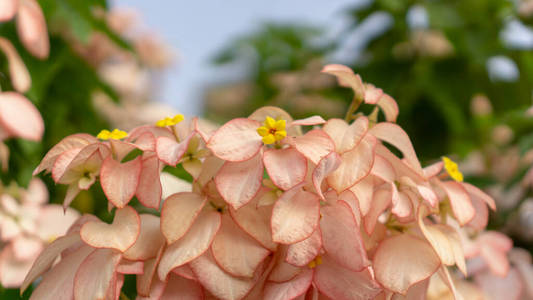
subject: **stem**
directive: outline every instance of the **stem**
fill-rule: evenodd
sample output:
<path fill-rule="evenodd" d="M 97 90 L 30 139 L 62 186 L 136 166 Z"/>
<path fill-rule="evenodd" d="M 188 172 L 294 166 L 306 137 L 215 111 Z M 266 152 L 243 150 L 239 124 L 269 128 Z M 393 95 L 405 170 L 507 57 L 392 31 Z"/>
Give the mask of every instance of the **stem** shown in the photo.
<path fill-rule="evenodd" d="M 345 121 L 349 123 L 353 118 L 354 113 L 355 113 L 363 101 L 363 99 L 356 94 L 353 99 L 345 116 Z"/>
<path fill-rule="evenodd" d="M 123 300 L 130 300 L 128 296 L 123 292 L 121 291 L 120 295 L 120 299 Z"/>

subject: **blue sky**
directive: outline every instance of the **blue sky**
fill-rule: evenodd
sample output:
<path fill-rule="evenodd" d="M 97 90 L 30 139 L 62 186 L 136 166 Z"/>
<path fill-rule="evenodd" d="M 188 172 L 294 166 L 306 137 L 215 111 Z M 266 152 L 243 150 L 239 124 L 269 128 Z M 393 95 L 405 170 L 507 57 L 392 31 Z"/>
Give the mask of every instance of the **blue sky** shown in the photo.
<path fill-rule="evenodd" d="M 177 52 L 179 56 L 179 62 L 165 75 L 165 81 L 159 100 L 172 104 L 179 110 L 188 115 L 201 113 L 200 109 L 201 93 L 202 87 L 228 74 L 222 74 L 209 64 L 209 59 L 220 49 L 238 35 L 252 31 L 265 21 L 279 21 L 283 22 L 292 21 L 304 22 L 333 31 L 342 26 L 342 20 L 341 9 L 360 1 L 348 0 L 313 1 L 305 0 L 281 0 L 259 1 L 242 0 L 178 1 L 162 0 L 158 1 L 136 0 L 115 0 L 115 5 L 135 8 L 139 11 L 145 24 L 159 33 Z"/>

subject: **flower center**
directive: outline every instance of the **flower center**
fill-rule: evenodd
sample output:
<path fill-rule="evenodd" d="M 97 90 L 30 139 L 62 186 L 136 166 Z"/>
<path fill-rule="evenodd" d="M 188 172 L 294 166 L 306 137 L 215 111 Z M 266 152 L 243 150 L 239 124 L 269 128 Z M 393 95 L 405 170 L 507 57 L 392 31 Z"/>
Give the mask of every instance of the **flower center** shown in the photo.
<path fill-rule="evenodd" d="M 442 159 L 444 163 L 444 167 L 450 177 L 456 181 L 461 182 L 463 181 L 463 175 L 459 169 L 457 163 L 456 163 L 447 157 L 443 156 Z"/>
<path fill-rule="evenodd" d="M 173 118 L 167 117 L 164 118 L 156 122 L 156 126 L 161 127 L 172 126 L 177 124 L 183 121 L 184 120 L 184 116 L 181 114 L 176 114 Z"/>
<path fill-rule="evenodd" d="M 99 139 L 103 140 L 107 140 L 111 139 L 118 140 L 125 138 L 128 136 L 127 132 L 117 129 L 112 130 L 114 131 L 110 131 L 105 129 L 101 131 L 100 132 L 96 137 Z"/>
<path fill-rule="evenodd" d="M 276 120 L 271 117 L 267 116 L 262 126 L 257 129 L 257 132 L 262 138 L 263 143 L 268 145 L 283 140 L 287 136 L 286 127 L 286 120 Z"/>

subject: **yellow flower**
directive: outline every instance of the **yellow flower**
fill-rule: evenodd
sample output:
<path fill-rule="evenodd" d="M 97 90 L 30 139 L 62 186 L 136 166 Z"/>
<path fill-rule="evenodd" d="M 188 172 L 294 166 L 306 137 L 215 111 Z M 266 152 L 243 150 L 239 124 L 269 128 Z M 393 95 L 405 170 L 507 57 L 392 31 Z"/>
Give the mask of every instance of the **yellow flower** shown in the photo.
<path fill-rule="evenodd" d="M 272 144 L 278 141 L 282 140 L 287 136 L 286 127 L 286 120 L 276 120 L 271 117 L 267 116 L 264 122 L 264 125 L 258 128 L 257 132 L 262 138 L 264 144 Z"/>
<path fill-rule="evenodd" d="M 182 114 L 178 114 L 173 117 L 174 118 L 166 117 L 156 122 L 156 126 L 161 127 L 172 126 L 177 124 L 183 121 L 184 120 L 184 116 Z"/>
<path fill-rule="evenodd" d="M 456 163 L 447 157 L 443 156 L 442 159 L 444 163 L 444 167 L 447 172 L 451 178 L 453 178 L 455 181 L 462 182 L 464 178 L 458 167 L 457 163 Z"/>
<path fill-rule="evenodd" d="M 315 259 L 308 263 L 308 267 L 312 269 L 313 268 L 314 268 L 319 265 L 322 264 L 322 259 L 320 255 L 315 258 Z"/>
<path fill-rule="evenodd" d="M 127 137 L 128 135 L 126 132 L 118 129 L 114 129 L 114 130 L 110 132 L 110 131 L 105 129 L 101 131 L 100 132 L 96 137 L 99 139 L 104 140 L 114 139 L 115 140 L 119 140 Z"/>

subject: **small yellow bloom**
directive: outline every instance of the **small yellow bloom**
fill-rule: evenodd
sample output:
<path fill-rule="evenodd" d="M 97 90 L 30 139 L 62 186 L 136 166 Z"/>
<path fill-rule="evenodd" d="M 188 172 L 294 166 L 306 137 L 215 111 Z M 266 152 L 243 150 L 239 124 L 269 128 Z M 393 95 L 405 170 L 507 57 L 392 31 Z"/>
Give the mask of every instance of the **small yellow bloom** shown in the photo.
<path fill-rule="evenodd" d="M 161 127 L 172 126 L 177 124 L 183 121 L 184 120 L 184 116 L 182 114 L 178 114 L 173 117 L 174 118 L 166 117 L 156 122 L 156 126 Z"/>
<path fill-rule="evenodd" d="M 282 140 L 287 136 L 286 127 L 286 120 L 276 120 L 271 117 L 267 116 L 264 122 L 264 125 L 257 129 L 257 133 L 262 136 L 262 140 L 264 144 L 272 144 L 278 141 Z"/>
<path fill-rule="evenodd" d="M 447 157 L 443 156 L 442 160 L 444 163 L 444 167 L 450 177 L 452 177 L 455 181 L 462 182 L 464 178 L 458 167 L 457 163 L 456 163 Z"/>
<path fill-rule="evenodd" d="M 118 129 L 114 129 L 114 130 L 110 132 L 110 131 L 105 129 L 101 131 L 100 132 L 96 137 L 99 139 L 103 140 L 107 140 L 111 139 L 118 140 L 125 138 L 128 136 L 127 132 Z"/>
<path fill-rule="evenodd" d="M 322 259 L 320 255 L 315 258 L 315 259 L 308 263 L 308 267 L 311 268 L 315 268 L 317 266 L 322 264 Z"/>

